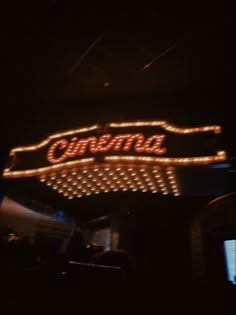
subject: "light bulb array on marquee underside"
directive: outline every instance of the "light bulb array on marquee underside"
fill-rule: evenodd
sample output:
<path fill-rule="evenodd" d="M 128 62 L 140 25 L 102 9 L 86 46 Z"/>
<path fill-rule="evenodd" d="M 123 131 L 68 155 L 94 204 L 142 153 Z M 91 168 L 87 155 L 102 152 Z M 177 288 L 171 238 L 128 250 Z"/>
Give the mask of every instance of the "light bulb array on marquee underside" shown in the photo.
<path fill-rule="evenodd" d="M 132 165 L 121 165 L 101 164 L 80 168 L 64 169 L 58 172 L 53 172 L 44 174 L 39 177 L 41 182 L 43 182 L 48 186 L 55 190 L 59 193 L 70 199 L 77 198 L 94 194 L 122 191 L 140 191 L 145 192 L 149 191 L 153 193 L 160 193 L 165 195 L 172 194 L 176 196 L 181 195 L 177 183 L 174 168 L 172 167 L 163 168 L 155 166 L 152 167 Z"/>
<path fill-rule="evenodd" d="M 35 169 L 22 170 L 18 171 L 12 171 L 8 168 L 5 169 L 3 173 L 3 178 L 14 178 L 29 177 L 36 176 L 41 174 L 45 174 L 51 171 L 51 172 L 58 171 L 62 169 L 79 165 L 83 165 L 84 164 L 88 165 L 95 162 L 95 158 L 85 158 L 83 159 L 82 159 L 66 162 L 39 168 Z"/>

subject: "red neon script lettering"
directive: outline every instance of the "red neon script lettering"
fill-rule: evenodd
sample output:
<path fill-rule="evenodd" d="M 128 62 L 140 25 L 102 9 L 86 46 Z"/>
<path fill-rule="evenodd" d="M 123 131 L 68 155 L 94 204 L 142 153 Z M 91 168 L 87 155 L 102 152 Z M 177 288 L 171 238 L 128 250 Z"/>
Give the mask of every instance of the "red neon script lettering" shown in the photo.
<path fill-rule="evenodd" d="M 53 164 L 61 163 L 69 158 L 72 158 L 77 156 L 81 156 L 88 152 L 95 154 L 95 153 L 102 152 L 104 153 L 110 151 L 124 151 L 128 152 L 133 148 L 134 151 L 138 153 L 142 153 L 142 152 L 155 154 L 160 155 L 166 153 L 166 147 L 161 147 L 165 138 L 165 135 L 161 135 L 155 134 L 149 137 L 145 141 L 145 136 L 141 133 L 137 133 L 135 134 L 119 134 L 114 136 L 113 138 L 111 134 L 104 134 L 99 137 L 93 136 L 86 138 L 77 140 L 79 139 L 76 137 L 72 137 L 70 143 L 67 139 L 62 139 L 58 140 L 51 145 L 48 151 L 47 156 L 48 161 Z"/>

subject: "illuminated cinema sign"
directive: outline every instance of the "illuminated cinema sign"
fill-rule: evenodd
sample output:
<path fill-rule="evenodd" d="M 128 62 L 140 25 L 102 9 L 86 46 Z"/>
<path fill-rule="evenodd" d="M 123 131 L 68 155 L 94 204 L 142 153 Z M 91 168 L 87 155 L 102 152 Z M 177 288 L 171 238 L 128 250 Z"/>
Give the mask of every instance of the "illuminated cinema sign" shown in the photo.
<path fill-rule="evenodd" d="M 169 124 L 164 121 L 139 121 L 137 122 L 111 123 L 102 128 L 98 125 L 68 131 L 51 135 L 45 140 L 37 144 L 29 146 L 13 148 L 10 152 L 10 156 L 15 158 L 12 166 L 4 170 L 4 177 L 32 176 L 63 167 L 86 163 L 96 162 L 96 160 L 107 162 L 117 161 L 122 162 L 148 162 L 163 165 L 199 165 L 222 161 L 226 159 L 226 151 L 218 150 L 214 147 L 206 145 L 208 140 L 214 135 L 221 133 L 221 126 L 211 126 L 187 128 L 179 128 Z"/>
<path fill-rule="evenodd" d="M 39 176 L 40 180 L 71 199 L 76 195 L 79 197 L 85 194 L 131 189 L 135 191 L 137 190 L 167 193 L 179 194 L 174 171 L 174 166 L 203 165 L 224 161 L 226 157 L 226 152 L 217 147 L 217 139 L 221 131 L 221 126 L 208 126 L 188 128 L 182 128 L 174 126 L 164 121 L 138 121 L 134 122 L 109 123 L 104 126 L 96 125 L 54 134 L 37 144 L 28 146 L 15 148 L 10 151 L 11 166 L 5 169 L 3 174 L 3 178 L 15 178 Z"/>
<path fill-rule="evenodd" d="M 162 155 L 166 152 L 166 148 L 161 147 L 163 142 L 166 136 L 157 134 L 152 135 L 146 139 L 142 133 L 136 133 L 134 134 L 118 134 L 113 137 L 112 134 L 104 134 L 99 137 L 92 136 L 87 138 L 78 139 L 77 137 L 73 137 L 70 142 L 64 138 L 56 141 L 50 146 L 47 155 L 47 159 L 50 163 L 55 164 L 62 162 L 68 159 L 85 155 L 87 151 L 95 154 L 100 152 L 105 153 L 113 151 L 121 152 L 124 151 L 129 152 L 133 149 L 136 153 L 152 153 L 158 155 Z M 63 152 L 57 158 L 56 155 L 57 151 Z"/>

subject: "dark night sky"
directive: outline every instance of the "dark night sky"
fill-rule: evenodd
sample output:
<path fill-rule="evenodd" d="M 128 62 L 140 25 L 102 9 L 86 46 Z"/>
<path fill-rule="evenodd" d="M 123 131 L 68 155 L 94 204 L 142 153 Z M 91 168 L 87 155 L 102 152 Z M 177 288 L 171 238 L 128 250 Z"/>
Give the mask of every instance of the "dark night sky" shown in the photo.
<path fill-rule="evenodd" d="M 5 161 L 9 149 L 13 146 L 37 142 L 54 132 L 77 127 L 86 124 L 133 119 L 165 119 L 179 126 L 186 125 L 219 124 L 224 127 L 226 146 L 231 154 L 236 154 L 234 133 L 236 129 L 232 107 L 234 103 L 233 81 L 234 67 L 234 43 L 232 5 L 232 1 L 224 1 L 219 8 L 217 4 L 201 5 L 199 1 L 197 7 L 181 6 L 179 2 L 174 7 L 162 8 L 156 2 L 156 8 L 147 4 L 127 7 L 105 6 L 88 4 L 86 8 L 68 1 L 36 1 L 32 4 L 20 1 L 16 3 L 7 0 L 3 11 L 2 46 L 3 92 L 1 118 L 1 161 Z M 155 60 L 150 67 L 143 69 L 151 60 Z M 160 56 L 164 51 L 176 44 L 173 48 Z M 104 82 L 109 82 L 110 86 L 104 88 Z"/>

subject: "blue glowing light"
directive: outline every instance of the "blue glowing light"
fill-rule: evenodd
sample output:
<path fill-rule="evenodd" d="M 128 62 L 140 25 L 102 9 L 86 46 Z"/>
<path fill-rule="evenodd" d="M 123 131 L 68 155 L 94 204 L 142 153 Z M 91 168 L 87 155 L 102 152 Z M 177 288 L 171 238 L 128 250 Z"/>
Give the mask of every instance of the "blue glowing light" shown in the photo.
<path fill-rule="evenodd" d="M 225 255 L 226 267 L 227 277 L 228 281 L 230 281 L 234 284 L 236 284 L 236 240 L 227 240 L 225 241 L 224 242 L 224 249 Z"/>

